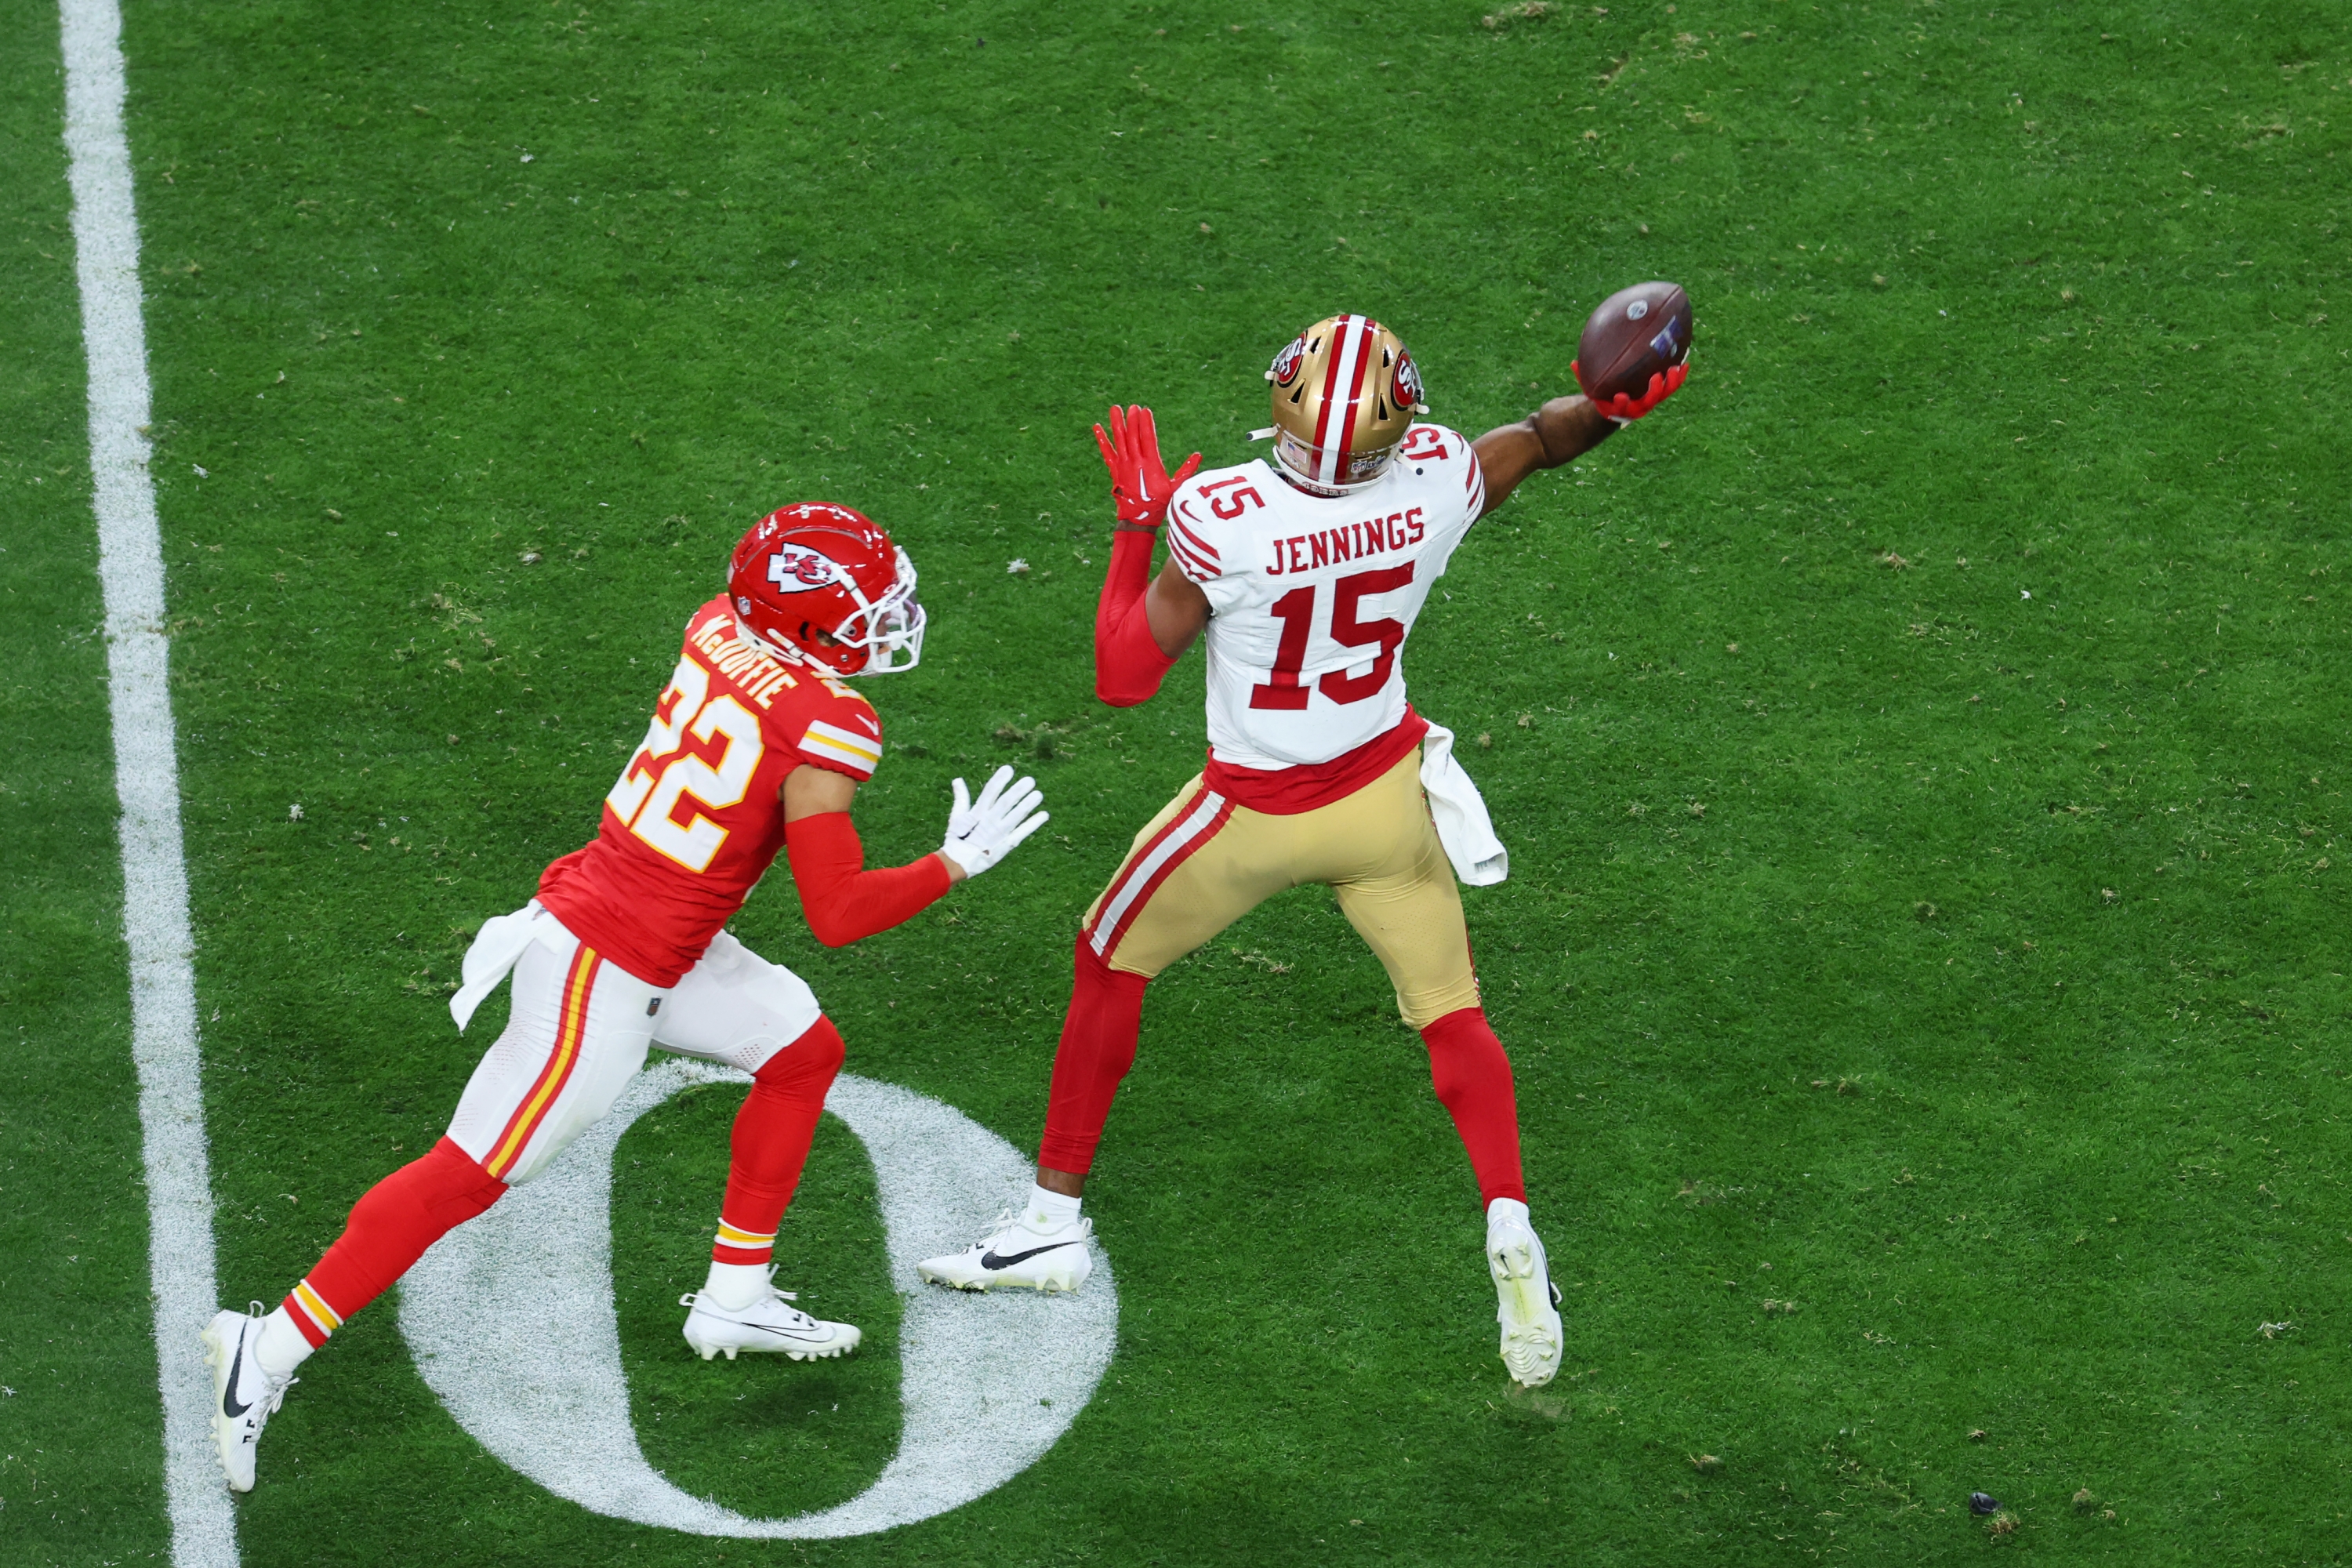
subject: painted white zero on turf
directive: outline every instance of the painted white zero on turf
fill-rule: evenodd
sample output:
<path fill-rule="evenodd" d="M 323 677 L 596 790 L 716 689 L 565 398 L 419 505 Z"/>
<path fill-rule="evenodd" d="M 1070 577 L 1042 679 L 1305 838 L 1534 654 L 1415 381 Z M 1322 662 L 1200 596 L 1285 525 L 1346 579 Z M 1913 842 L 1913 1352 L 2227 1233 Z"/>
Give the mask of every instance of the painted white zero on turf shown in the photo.
<path fill-rule="evenodd" d="M 209 1380 L 198 1337 L 215 1303 L 214 1244 L 173 725 L 170 704 L 163 567 L 146 435 L 150 404 L 131 178 L 122 120 L 125 89 L 117 0 L 60 0 L 73 233 L 88 363 L 89 431 L 106 626 L 132 1019 L 150 1226 L 151 1283 L 163 1420 L 164 1481 L 173 1561 L 184 1568 L 232 1568 L 237 1560 L 234 1514 L 212 1450 Z"/>
<path fill-rule="evenodd" d="M 751 1081 L 742 1074 L 673 1058 L 640 1074 L 614 1108 L 540 1177 L 436 1243 L 402 1283 L 400 1322 L 425 1380 L 460 1424 L 502 1460 L 552 1492 L 604 1515 L 711 1536 L 834 1538 L 888 1530 L 956 1509 L 1011 1479 L 1049 1449 L 1091 1395 L 1114 1350 L 1118 1305 L 1108 1259 L 1099 1253 L 1088 1285 L 1075 1296 L 967 1295 L 919 1282 L 916 1261 L 968 1245 L 994 1216 L 1025 1200 L 1029 1165 L 1013 1146 L 950 1107 L 904 1088 L 842 1074 L 826 1103 L 865 1142 L 875 1168 L 893 1282 L 906 1299 L 900 1330 L 902 1429 L 898 1453 L 866 1492 L 828 1510 L 782 1519 L 751 1518 L 681 1490 L 647 1462 L 631 1422 L 612 1288 L 610 1210 L 613 1156 L 632 1121 L 692 1083 Z M 714 1388 L 728 1375 L 722 1363 L 713 1364 Z M 693 1354 L 679 1338 L 670 1353 Z"/>

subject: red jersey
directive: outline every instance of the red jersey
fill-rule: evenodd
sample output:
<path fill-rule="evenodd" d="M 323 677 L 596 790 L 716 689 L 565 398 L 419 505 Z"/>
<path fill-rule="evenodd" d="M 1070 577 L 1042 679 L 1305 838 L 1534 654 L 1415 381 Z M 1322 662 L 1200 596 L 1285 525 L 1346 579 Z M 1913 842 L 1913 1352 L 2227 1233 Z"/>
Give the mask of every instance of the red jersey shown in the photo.
<path fill-rule="evenodd" d="M 882 754 L 879 721 L 865 699 L 814 665 L 787 663 L 739 640 L 730 601 L 722 595 L 702 606 L 688 622 L 679 663 L 657 704 L 646 738 L 605 800 L 599 834 L 587 847 L 551 864 L 542 875 L 538 900 L 586 944 L 648 984 L 673 986 L 699 960 L 713 936 L 734 915 L 784 845 L 785 826 L 780 791 L 785 775 L 803 764 L 829 769 L 860 782 L 869 779 Z"/>

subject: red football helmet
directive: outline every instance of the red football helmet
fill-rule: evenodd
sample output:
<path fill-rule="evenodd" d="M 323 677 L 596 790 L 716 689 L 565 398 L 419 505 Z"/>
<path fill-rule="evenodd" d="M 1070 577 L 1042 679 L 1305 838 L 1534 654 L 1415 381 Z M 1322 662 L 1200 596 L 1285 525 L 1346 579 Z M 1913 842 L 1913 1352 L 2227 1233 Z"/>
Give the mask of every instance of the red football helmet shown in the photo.
<path fill-rule="evenodd" d="M 844 676 L 897 672 L 919 663 L 927 615 L 917 600 L 917 574 L 908 555 L 877 524 L 852 509 L 825 502 L 791 504 L 769 514 L 745 534 L 732 555 L 728 587 L 743 634 L 786 659 L 812 661 Z"/>

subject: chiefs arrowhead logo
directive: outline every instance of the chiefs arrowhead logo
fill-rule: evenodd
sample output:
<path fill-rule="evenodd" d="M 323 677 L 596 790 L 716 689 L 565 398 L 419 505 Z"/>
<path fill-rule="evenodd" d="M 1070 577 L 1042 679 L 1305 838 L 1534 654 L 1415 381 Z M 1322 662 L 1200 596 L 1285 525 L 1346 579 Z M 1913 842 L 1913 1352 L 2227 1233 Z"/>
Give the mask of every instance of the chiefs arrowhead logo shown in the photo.
<path fill-rule="evenodd" d="M 1287 385 L 1296 378 L 1300 363 L 1307 351 L 1307 340 L 1302 333 L 1279 353 L 1273 362 L 1267 377 L 1278 385 Z"/>
<path fill-rule="evenodd" d="M 766 578 L 782 594 L 794 594 L 824 587 L 849 574 L 831 557 L 799 544 L 782 543 L 771 557 Z"/>

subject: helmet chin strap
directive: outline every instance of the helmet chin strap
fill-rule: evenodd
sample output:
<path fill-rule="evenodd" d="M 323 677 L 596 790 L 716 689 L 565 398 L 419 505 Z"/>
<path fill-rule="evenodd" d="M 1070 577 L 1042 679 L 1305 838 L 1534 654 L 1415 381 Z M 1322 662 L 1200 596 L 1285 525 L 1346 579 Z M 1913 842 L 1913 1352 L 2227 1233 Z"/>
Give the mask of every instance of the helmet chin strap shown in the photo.
<path fill-rule="evenodd" d="M 736 614 L 733 619 L 738 640 L 764 654 L 790 663 L 803 664 L 811 662 L 802 649 L 787 641 L 781 643 L 768 639 Z"/>

